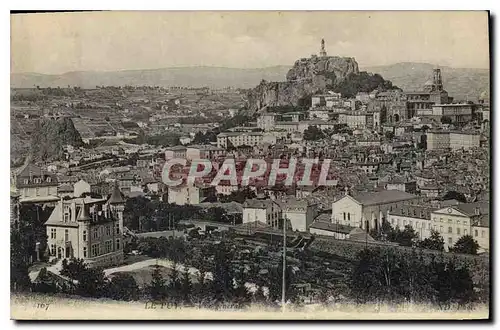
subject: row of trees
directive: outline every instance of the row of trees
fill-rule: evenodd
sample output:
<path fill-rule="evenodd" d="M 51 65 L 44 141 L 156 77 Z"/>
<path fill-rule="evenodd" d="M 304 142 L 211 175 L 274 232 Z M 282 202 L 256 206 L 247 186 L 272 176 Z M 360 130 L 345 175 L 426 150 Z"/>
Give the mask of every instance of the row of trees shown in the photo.
<path fill-rule="evenodd" d="M 241 307 L 254 302 L 276 306 L 281 296 L 281 283 L 282 269 L 279 265 L 272 268 L 269 275 L 267 293 L 261 285 L 253 294 L 249 289 L 246 283 L 251 281 L 248 270 L 233 263 L 234 252 L 226 243 L 220 243 L 213 251 L 213 261 L 209 268 L 202 268 L 196 273 L 190 273 L 187 266 L 181 272 L 178 262 L 174 260 L 172 267 L 167 269 L 156 264 L 151 275 L 151 281 L 140 288 L 132 275 L 124 273 L 113 274 L 111 279 L 107 278 L 101 268 L 89 268 L 81 259 L 63 260 L 61 275 L 71 280 L 63 282 L 59 281 L 44 268 L 40 272 L 39 276 L 32 286 L 32 291 L 47 293 L 56 293 L 60 292 L 88 297 L 103 298 L 128 301 L 133 300 L 148 300 L 172 304 L 176 306 L 197 304 L 209 307 L 224 304 L 230 304 L 236 307 Z M 291 269 L 287 269 L 286 282 L 287 298 L 295 302 L 297 296 L 292 286 L 293 276 Z M 159 254 L 170 256 L 168 252 Z M 160 244 L 162 248 L 169 244 Z M 176 249 L 172 245 L 171 252 Z M 207 276 L 209 271 L 212 276 Z"/>
<path fill-rule="evenodd" d="M 438 261 L 434 256 L 430 262 L 425 262 L 422 255 L 418 256 L 414 251 L 410 257 L 403 254 L 398 254 L 392 249 L 378 249 L 365 249 L 359 252 L 353 266 L 350 278 L 350 292 L 355 301 L 362 302 L 383 301 L 393 303 L 409 302 L 432 303 L 444 307 L 448 307 L 453 304 L 464 305 L 471 303 L 475 300 L 473 281 L 469 269 L 465 266 L 457 267 L 454 261 Z"/>
<path fill-rule="evenodd" d="M 239 223 L 241 216 L 237 217 L 230 216 L 223 207 L 218 207 L 204 208 L 192 205 L 183 205 L 169 204 L 156 200 L 152 200 L 141 196 L 127 199 L 124 211 L 124 222 L 128 229 L 139 231 L 160 231 L 175 228 L 180 220 L 189 219 L 197 219 L 201 220 L 225 223 Z M 236 201 L 240 202 L 253 195 L 244 190 L 232 194 L 224 198 L 225 202 Z"/>
<path fill-rule="evenodd" d="M 415 247 L 439 251 L 444 251 L 445 241 L 438 231 L 431 229 L 431 235 L 423 240 L 419 240 L 419 236 L 415 230 L 415 229 L 408 225 L 403 228 L 405 229 L 393 228 L 387 221 L 383 221 L 381 230 L 372 229 L 369 235 L 378 240 L 385 240 L 397 243 L 402 246 Z M 476 255 L 480 245 L 469 235 L 464 235 L 455 242 L 454 246 L 449 248 L 449 252 L 451 252 Z"/>

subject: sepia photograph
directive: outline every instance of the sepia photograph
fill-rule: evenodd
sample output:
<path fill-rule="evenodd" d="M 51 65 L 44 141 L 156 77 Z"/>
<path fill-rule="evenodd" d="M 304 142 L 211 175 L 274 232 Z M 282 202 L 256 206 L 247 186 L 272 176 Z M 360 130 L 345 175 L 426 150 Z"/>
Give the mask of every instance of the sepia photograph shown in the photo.
<path fill-rule="evenodd" d="M 490 105 L 490 11 L 112 11 L 10 12 L 10 318 L 16 320 L 491 320 L 491 246 L 490 233 L 492 153 Z"/>

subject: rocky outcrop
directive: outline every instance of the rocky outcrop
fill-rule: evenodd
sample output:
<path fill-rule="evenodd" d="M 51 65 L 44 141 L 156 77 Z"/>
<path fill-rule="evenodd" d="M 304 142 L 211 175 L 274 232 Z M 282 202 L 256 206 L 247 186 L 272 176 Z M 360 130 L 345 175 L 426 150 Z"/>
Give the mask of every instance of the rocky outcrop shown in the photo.
<path fill-rule="evenodd" d="M 282 106 L 286 105 L 297 106 L 306 106 L 310 103 L 310 99 L 313 94 L 321 93 L 331 90 L 350 95 L 343 95 L 350 97 L 352 93 L 359 89 L 359 91 L 370 91 L 381 86 L 381 89 L 392 88 L 392 84 L 383 80 L 382 76 L 368 74 L 365 72 L 359 73 L 358 64 L 354 58 L 348 57 L 327 56 L 323 57 L 311 56 L 313 57 L 297 60 L 286 76 L 286 81 L 282 82 L 271 82 L 263 81 L 255 88 L 248 93 L 248 109 L 252 113 L 267 106 Z M 363 84 L 367 79 L 370 84 Z M 355 81 L 354 88 L 353 87 L 351 81 Z"/>
<path fill-rule="evenodd" d="M 32 136 L 30 155 L 34 161 L 40 161 L 61 160 L 64 154 L 64 146 L 69 145 L 76 147 L 82 146 L 83 142 L 79 133 L 76 129 L 71 118 L 63 117 L 64 118 L 52 119 L 42 119 L 37 123 L 37 127 Z"/>

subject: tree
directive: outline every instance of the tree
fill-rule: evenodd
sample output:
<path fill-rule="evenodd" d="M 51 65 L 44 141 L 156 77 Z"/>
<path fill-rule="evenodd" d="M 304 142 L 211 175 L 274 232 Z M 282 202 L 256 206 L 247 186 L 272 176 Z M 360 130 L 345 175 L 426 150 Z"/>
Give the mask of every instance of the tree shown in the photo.
<path fill-rule="evenodd" d="M 477 254 L 477 250 L 479 249 L 479 245 L 476 240 L 475 241 L 471 235 L 464 235 L 466 236 L 462 236 L 454 245 L 453 248 L 450 248 L 450 252 L 469 254 L 473 254 L 473 255 Z"/>
<path fill-rule="evenodd" d="M 431 230 L 431 233 L 430 237 L 426 238 L 422 241 L 421 241 L 419 245 L 421 248 L 440 251 L 444 251 L 444 241 L 443 237 L 439 234 L 439 232 L 435 230 Z"/>
<path fill-rule="evenodd" d="M 403 246 L 415 246 L 418 240 L 418 236 L 414 229 L 410 226 L 409 225 L 405 226 L 405 227 L 403 231 L 402 231 L 398 228 L 392 231 L 387 235 L 387 239 L 390 241 L 398 243 Z"/>
<path fill-rule="evenodd" d="M 449 200 L 454 199 L 462 203 L 467 203 L 467 200 L 464 194 L 456 191 L 447 191 L 445 195 L 442 198 L 442 200 Z"/>
<path fill-rule="evenodd" d="M 325 135 L 321 129 L 314 125 L 315 126 L 310 126 L 304 131 L 303 136 L 304 140 L 315 141 L 325 138 Z"/>
<path fill-rule="evenodd" d="M 75 278 L 78 282 L 75 289 L 75 293 L 82 296 L 89 297 L 93 297 L 98 298 L 106 296 L 107 293 L 106 290 L 108 286 L 108 282 L 102 269 L 100 268 L 86 268 L 79 274 Z"/>
<path fill-rule="evenodd" d="M 167 295 L 174 304 L 176 305 L 180 302 L 181 294 L 181 284 L 180 275 L 178 270 L 178 266 L 177 262 L 174 261 L 169 277 L 169 283 L 167 287 L 168 288 Z"/>
<path fill-rule="evenodd" d="M 247 186 L 242 189 L 238 189 L 237 191 L 233 191 L 230 195 L 220 195 L 219 200 L 224 203 L 233 201 L 242 204 L 248 199 L 251 199 L 256 198 L 256 194 L 254 190 L 250 189 L 251 188 Z"/>
<path fill-rule="evenodd" d="M 115 300 L 120 300 L 129 301 L 138 299 L 139 293 L 139 289 L 135 280 L 132 275 L 123 273 L 116 273 L 111 280 L 108 285 L 107 292 L 108 297 Z"/>
<path fill-rule="evenodd" d="M 243 269 L 239 269 L 239 270 L 234 272 L 234 281 L 235 283 L 234 294 L 236 302 L 239 306 L 245 305 L 249 303 L 250 303 L 251 299 L 250 293 L 245 285 L 246 281 L 246 275 Z"/>
<path fill-rule="evenodd" d="M 191 302 L 192 289 L 192 284 L 189 273 L 188 268 L 186 267 L 182 277 L 182 292 L 183 300 L 185 304 L 190 304 Z"/>
<path fill-rule="evenodd" d="M 166 296 L 165 283 L 165 282 L 161 273 L 161 269 L 159 265 L 155 265 L 152 275 L 152 280 L 148 288 L 149 294 L 149 295 L 153 301 L 160 301 L 164 300 Z"/>
<path fill-rule="evenodd" d="M 87 270 L 87 265 L 85 264 L 83 259 L 79 259 L 73 258 L 68 262 L 68 259 L 63 259 L 62 264 L 62 268 L 60 272 L 61 275 L 68 277 L 72 279 L 78 279 L 79 276 L 86 270 Z"/>
<path fill-rule="evenodd" d="M 29 263 L 28 254 L 26 250 L 26 247 L 23 243 L 23 238 L 21 233 L 16 227 L 12 225 L 11 227 L 10 248 L 10 287 L 12 291 L 28 291 L 31 286 L 31 281 L 29 277 L 28 267 Z"/>
<path fill-rule="evenodd" d="M 46 293 L 56 293 L 58 290 L 56 283 L 54 283 L 49 276 L 46 268 L 45 267 L 40 270 L 40 271 L 36 280 L 33 284 L 33 291 L 37 292 Z"/>
<path fill-rule="evenodd" d="M 215 252 L 214 261 L 214 269 L 212 272 L 214 280 L 213 281 L 213 292 L 215 300 L 220 303 L 221 302 L 229 300 L 232 298 L 233 289 L 232 274 L 231 264 L 230 263 L 232 259 L 230 258 L 229 251 L 224 242 L 218 244 L 218 247 Z"/>
<path fill-rule="evenodd" d="M 378 240 L 383 240 L 388 238 L 386 237 L 392 237 L 391 235 L 394 231 L 394 230 L 391 225 L 387 220 L 383 219 L 382 224 L 380 230 L 374 229 L 376 228 L 371 229 L 369 235 L 375 239 Z"/>

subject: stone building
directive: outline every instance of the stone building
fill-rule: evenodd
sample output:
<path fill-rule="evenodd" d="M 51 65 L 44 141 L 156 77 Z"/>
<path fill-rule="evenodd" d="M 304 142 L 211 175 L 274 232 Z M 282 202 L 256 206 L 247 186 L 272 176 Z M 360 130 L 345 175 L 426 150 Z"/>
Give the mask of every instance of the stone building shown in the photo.
<path fill-rule="evenodd" d="M 75 198 L 67 200 L 60 200 L 45 224 L 48 238 L 47 242 L 51 257 L 56 259 L 73 258 L 81 258 L 92 267 L 97 266 L 104 267 L 119 264 L 123 261 L 123 212 L 125 203 L 119 190 L 116 186 L 109 200 L 89 198 Z"/>

